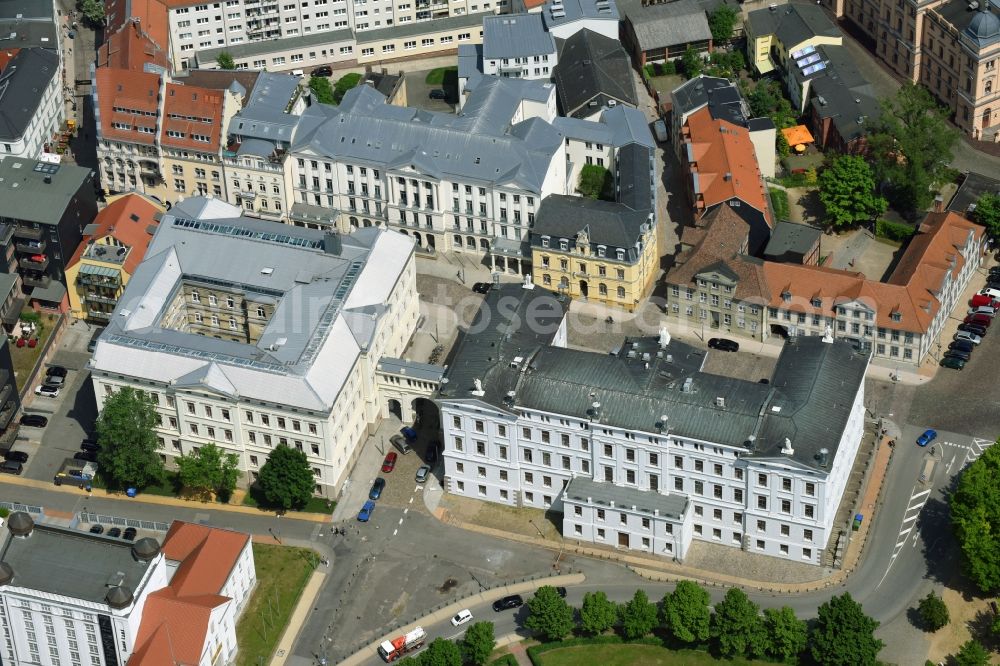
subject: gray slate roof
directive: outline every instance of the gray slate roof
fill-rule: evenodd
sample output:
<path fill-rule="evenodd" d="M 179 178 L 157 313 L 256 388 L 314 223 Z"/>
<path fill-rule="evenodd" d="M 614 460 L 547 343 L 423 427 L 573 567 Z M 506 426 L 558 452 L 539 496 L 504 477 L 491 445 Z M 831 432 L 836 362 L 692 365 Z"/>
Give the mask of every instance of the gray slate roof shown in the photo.
<path fill-rule="evenodd" d="M 59 57 L 54 51 L 40 48 L 29 48 L 20 50 L 0 73 L 0 141 L 15 142 L 24 136 L 32 120 L 37 113 L 45 91 L 53 78 L 59 74 Z M 4 46 L 4 42 L 0 42 L 0 47 Z"/>
<path fill-rule="evenodd" d="M 501 184 L 509 183 L 539 194 L 550 163 L 561 149 L 562 137 L 543 121 L 531 119 L 510 127 L 509 121 L 526 93 L 530 98 L 540 95 L 548 83 L 483 76 L 459 116 L 385 104 L 385 97 L 370 87 L 357 87 L 349 91 L 337 108 L 316 103 L 303 114 L 294 136 L 293 152 L 309 151 L 342 160 L 394 168 L 407 166 L 437 178 L 449 176 L 459 179 Z"/>
<path fill-rule="evenodd" d="M 687 495 L 680 494 L 664 494 L 660 492 L 639 490 L 634 488 L 621 487 L 610 483 L 597 482 L 583 477 L 573 477 L 564 491 L 563 500 L 572 504 L 592 504 L 630 509 L 634 507 L 639 512 L 663 517 L 676 521 L 682 518 L 688 503 Z"/>
<path fill-rule="evenodd" d="M 377 366 L 378 370 L 389 373 L 405 375 L 414 379 L 437 382 L 443 377 L 445 370 L 442 366 L 411 361 L 404 359 L 386 357 L 382 357 L 379 361 Z"/>
<path fill-rule="evenodd" d="M 488 15 L 483 17 L 483 57 L 487 59 L 526 57 L 557 53 L 554 38 L 546 30 L 541 13 L 519 14 Z"/>
<path fill-rule="evenodd" d="M 717 120 L 721 119 L 744 127 L 750 112 L 737 86 L 727 79 L 709 76 L 702 74 L 674 89 L 671 93 L 673 112 L 687 115 L 707 105 L 712 118 Z"/>
<path fill-rule="evenodd" d="M 46 224 L 57 224 L 81 187 L 93 181 L 93 172 L 87 168 L 66 164 L 55 165 L 22 158 L 8 157 L 0 161 L 0 199 L 3 203 L 0 209 L 4 217 Z M 50 184 L 45 182 L 46 175 L 51 178 Z"/>
<path fill-rule="evenodd" d="M 580 196 L 550 195 L 543 200 L 538 210 L 531 236 L 532 246 L 541 247 L 541 238 L 548 235 L 552 240 L 549 246 L 557 248 L 561 238 L 569 239 L 571 250 L 576 244 L 576 236 L 581 231 L 588 232 L 590 248 L 595 249 L 600 244 L 608 248 L 607 256 L 612 261 L 615 257 L 615 249 L 625 249 L 627 260 L 632 262 L 638 259 L 638 251 L 636 247 L 642 236 L 642 228 L 648 221 L 648 210 L 634 211 L 618 203 L 590 199 Z"/>
<path fill-rule="evenodd" d="M 770 385 L 701 372 L 706 352 L 672 339 L 663 347 L 657 338 L 627 339 L 617 356 L 549 346 L 567 304 L 543 289 L 525 290 L 516 286 L 501 286 L 488 293 L 469 331 L 463 334 L 445 377 L 449 380 L 436 395 L 439 401 L 480 401 L 508 411 L 518 407 L 597 421 L 612 427 L 656 433 L 663 414 L 667 416 L 671 435 L 745 448 L 748 455 L 768 458 L 783 457 L 809 468 L 822 470 L 816 455 L 825 447 L 833 460 L 870 358 L 857 352 L 845 341 L 824 342 L 820 337 L 792 337 L 782 350 Z M 787 437 L 793 443 L 793 454 L 780 454 Z M 482 382 L 484 395 L 473 395 L 476 378 Z M 540 310 L 548 314 L 539 321 L 526 316 Z M 592 403 L 601 403 L 596 416 Z"/>
<path fill-rule="evenodd" d="M 1000 179 L 974 172 L 969 172 L 965 176 L 963 181 L 948 205 L 947 209 L 966 216 L 970 214 L 970 206 L 974 206 L 983 194 L 991 193 L 1000 195 Z"/>
<path fill-rule="evenodd" d="M 241 59 L 270 54 L 291 49 L 342 43 L 354 43 L 354 33 L 349 29 L 342 29 L 287 37 L 207 49 L 201 49 L 196 52 L 198 63 L 214 62 L 220 53 L 226 52 L 235 59 Z"/>
<path fill-rule="evenodd" d="M 643 6 L 633 3 L 626 11 L 627 20 L 631 23 L 640 49 L 644 51 L 712 39 L 705 11 L 696 0 L 676 0 L 671 2 Z"/>
<path fill-rule="evenodd" d="M 780 42 L 787 48 L 791 48 L 814 36 L 823 36 L 834 37 L 841 36 L 841 32 L 826 15 L 822 7 L 814 4 L 804 4 L 797 3 L 781 5 L 774 10 L 766 8 L 749 12 L 747 19 L 751 33 L 755 36 L 775 34 Z"/>
<path fill-rule="evenodd" d="M 587 29 L 582 29 L 561 43 L 558 64 L 553 72 L 560 104 L 564 115 L 580 117 L 590 115 L 595 110 L 587 105 L 593 101 L 598 108 L 606 106 L 609 100 L 634 106 L 638 104 L 629 57 L 619 42 Z"/>
<path fill-rule="evenodd" d="M 34 47 L 50 49 L 56 49 L 58 45 L 57 27 L 53 13 L 54 9 L 53 3 L 36 0 L 0 0 L 0 36 L 7 37 L 12 33 L 17 33 L 15 40 L 0 41 L 0 46 L 7 48 L 15 44 L 17 48 L 25 49 Z"/>
<path fill-rule="evenodd" d="M 766 258 L 772 258 L 776 261 L 782 261 L 781 257 L 787 253 L 798 254 L 806 254 L 812 249 L 822 236 L 822 232 L 818 229 L 807 225 L 784 221 L 780 221 L 775 226 L 763 253 Z"/>
<path fill-rule="evenodd" d="M 841 137 L 848 143 L 867 134 L 867 128 L 881 117 L 881 108 L 876 91 L 861 72 L 847 48 L 840 46 L 824 45 L 817 48 L 817 52 L 823 56 L 826 67 L 811 76 L 811 105 L 818 118 L 831 118 Z"/>
<path fill-rule="evenodd" d="M 435 19 L 433 21 L 404 23 L 382 28 L 360 31 L 356 33 L 356 41 L 359 46 L 366 43 L 406 37 L 424 35 L 434 32 L 443 32 L 463 28 L 471 28 L 479 32 L 481 29 L 483 14 L 477 13 L 466 14 Z M 477 33 L 476 38 L 480 37 Z"/>
<path fill-rule="evenodd" d="M 554 27 L 585 19 L 599 19 L 617 22 L 620 18 L 619 10 L 614 0 L 550 0 L 545 4 L 542 12 L 546 23 L 550 30 Z"/>
<path fill-rule="evenodd" d="M 274 151 L 274 143 L 280 143 L 287 147 L 290 143 L 299 117 L 286 112 L 288 108 L 299 92 L 299 78 L 290 75 L 261 72 L 243 109 L 231 118 L 227 134 L 241 136 L 244 139 L 239 151 L 240 155 L 249 154 L 267 157 Z"/>

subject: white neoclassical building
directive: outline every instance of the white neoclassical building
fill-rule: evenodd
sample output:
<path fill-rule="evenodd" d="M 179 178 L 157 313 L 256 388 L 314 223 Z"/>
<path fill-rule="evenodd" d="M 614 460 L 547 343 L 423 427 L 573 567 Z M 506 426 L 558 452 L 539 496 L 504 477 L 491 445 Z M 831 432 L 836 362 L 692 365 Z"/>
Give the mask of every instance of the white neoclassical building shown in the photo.
<path fill-rule="evenodd" d="M 95 350 L 90 366 L 99 410 L 118 387 L 129 386 L 146 392 L 158 406 L 160 452 L 166 461 L 211 442 L 238 456 L 240 468 L 252 482 L 274 446 L 286 445 L 304 451 L 314 472 L 317 494 L 335 497 L 359 450 L 358 446 L 382 417 L 375 370 L 381 356 L 400 357 L 416 327 L 418 315 L 412 238 L 373 227 L 346 236 L 242 217 L 239 208 L 214 199 L 192 198 L 174 206 L 163 218 L 140 267 L 133 276 Z"/>
<path fill-rule="evenodd" d="M 858 353 L 846 342 L 818 337 L 794 338 L 785 345 L 769 384 L 757 383 L 702 372 L 705 352 L 673 340 L 664 328 L 659 338 L 627 339 L 621 350 L 609 355 L 566 348 L 565 301 L 544 289 L 506 286 L 491 290 L 473 324 L 462 340 L 436 395 L 444 437 L 445 485 L 448 492 L 492 502 L 562 511 L 564 537 L 683 559 L 693 538 L 818 565 L 864 432 L 863 382 L 870 355 Z"/>

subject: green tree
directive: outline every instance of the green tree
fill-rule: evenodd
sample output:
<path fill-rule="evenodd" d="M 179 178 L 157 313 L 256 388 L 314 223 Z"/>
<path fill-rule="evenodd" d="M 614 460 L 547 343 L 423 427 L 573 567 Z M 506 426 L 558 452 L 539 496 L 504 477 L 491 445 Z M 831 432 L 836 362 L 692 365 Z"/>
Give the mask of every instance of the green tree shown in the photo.
<path fill-rule="evenodd" d="M 238 470 L 238 456 L 225 451 L 213 443 L 199 447 L 194 453 L 180 456 L 177 461 L 181 483 L 187 488 L 203 494 L 215 493 L 227 499 L 235 488 L 240 474 Z"/>
<path fill-rule="evenodd" d="M 463 666 L 463 659 L 461 651 L 456 643 L 439 637 L 430 643 L 424 652 L 420 656 L 420 660 L 421 666 Z"/>
<path fill-rule="evenodd" d="M 764 614 L 764 624 L 766 635 L 766 654 L 785 662 L 790 661 L 802 653 L 805 648 L 808 636 L 806 622 L 798 619 L 791 607 L 785 606 L 780 609 L 765 609 Z"/>
<path fill-rule="evenodd" d="M 708 15 L 708 22 L 713 42 L 717 46 L 730 41 L 739 16 L 737 10 L 729 5 L 723 4 Z"/>
<path fill-rule="evenodd" d="M 595 635 L 601 634 L 614 626 L 618 616 L 618 610 L 614 602 L 610 601 L 602 590 L 595 592 L 589 592 L 584 595 L 583 602 L 580 612 L 582 628 L 585 632 Z"/>
<path fill-rule="evenodd" d="M 585 197 L 593 199 L 601 199 L 606 200 L 613 199 L 613 192 L 614 188 L 613 177 L 610 171 L 602 166 L 594 164 L 587 164 L 582 167 L 577 188 L 578 192 Z"/>
<path fill-rule="evenodd" d="M 743 591 L 737 588 L 731 588 L 727 592 L 723 600 L 715 606 L 715 611 L 711 621 L 711 635 L 716 640 L 720 654 L 726 657 L 742 656 L 764 653 L 765 633 L 763 623 L 759 613 L 759 607 L 749 599 Z"/>
<path fill-rule="evenodd" d="M 543 586 L 538 589 L 534 595 L 527 603 L 529 614 L 525 622 L 525 627 L 540 635 L 545 640 L 552 641 L 561 639 L 572 631 L 574 624 L 573 610 L 552 586 Z"/>
<path fill-rule="evenodd" d="M 220 69 L 227 70 L 232 70 L 236 69 L 236 65 L 232 56 L 228 52 L 224 51 L 217 56 L 216 61 Z"/>
<path fill-rule="evenodd" d="M 324 104 L 336 104 L 333 89 L 328 78 L 324 77 L 311 76 L 309 82 L 309 87 L 313 94 L 317 102 Z"/>
<path fill-rule="evenodd" d="M 1000 239 L 1000 194 L 994 193 L 988 193 L 983 195 L 978 199 L 973 216 L 976 221 L 984 226 L 988 235 L 995 239 Z"/>
<path fill-rule="evenodd" d="M 103 26 L 105 21 L 106 13 L 104 3 L 100 0 L 80 0 L 78 7 L 86 22 L 95 27 Z"/>
<path fill-rule="evenodd" d="M 362 75 L 358 73 L 348 73 L 341 77 L 334 86 L 333 93 L 334 103 L 339 105 L 347 91 L 357 86 L 362 79 Z"/>
<path fill-rule="evenodd" d="M 948 624 L 950 620 L 948 608 L 942 598 L 931 591 L 926 597 L 921 598 L 918 604 L 918 611 L 922 621 L 926 627 L 931 631 L 936 631 L 942 628 Z"/>
<path fill-rule="evenodd" d="M 701 55 L 692 47 L 690 47 L 682 54 L 681 61 L 685 76 L 690 80 L 700 75 L 703 70 L 705 63 Z"/>
<path fill-rule="evenodd" d="M 486 664 L 496 645 L 494 626 L 492 622 L 483 621 L 472 624 L 466 632 L 461 644 L 461 651 L 466 662 L 481 666 Z"/>
<path fill-rule="evenodd" d="M 861 605 L 852 599 L 849 593 L 845 592 L 842 596 L 835 596 L 820 606 L 817 619 L 810 637 L 811 652 L 814 659 L 824 666 L 874 666 L 878 663 L 877 656 L 884 643 L 874 637 L 874 632 L 880 624 L 865 614 Z"/>
<path fill-rule="evenodd" d="M 924 86 L 905 83 L 893 97 L 882 101 L 881 116 L 871 123 L 868 141 L 868 151 L 874 160 L 877 180 L 887 184 L 890 201 L 896 209 L 906 212 L 916 212 L 926 210 L 933 199 L 932 188 L 950 180 L 953 172 L 948 165 L 952 159 L 952 149 L 958 138 L 958 131 L 948 124 L 946 109 L 940 107 Z"/>
<path fill-rule="evenodd" d="M 620 606 L 620 614 L 623 636 L 628 640 L 640 638 L 652 632 L 657 623 L 657 610 L 655 605 L 649 601 L 648 595 L 640 589 L 635 592 L 633 599 Z"/>
<path fill-rule="evenodd" d="M 163 465 L 157 451 L 158 442 L 154 429 L 159 421 L 151 399 L 143 393 L 125 386 L 106 398 L 103 409 L 96 422 L 97 438 L 100 446 L 98 461 L 103 477 L 112 484 L 121 487 L 133 487 L 142 488 L 163 478 Z"/>
<path fill-rule="evenodd" d="M 268 503 L 283 509 L 300 508 L 312 497 L 315 481 L 313 474 L 304 452 L 284 445 L 279 445 L 272 450 L 259 474 L 258 484 Z"/>
<path fill-rule="evenodd" d="M 1000 588 L 1000 446 L 991 446 L 961 474 L 956 490 L 949 499 L 951 519 L 963 556 L 965 572 L 984 594 L 991 594 Z"/>
<path fill-rule="evenodd" d="M 841 155 L 832 159 L 828 166 L 818 175 L 819 197 L 825 208 L 831 225 L 835 227 L 849 227 L 861 222 L 870 221 L 884 213 L 887 206 L 886 200 L 875 192 L 876 185 L 871 167 L 861 156 Z"/>
<path fill-rule="evenodd" d="M 988 666 L 990 663 L 990 656 L 988 652 L 981 643 L 973 639 L 971 639 L 963 644 L 960 650 L 955 656 L 955 662 L 956 666 Z"/>
<path fill-rule="evenodd" d="M 664 597 L 662 607 L 663 621 L 670 633 L 678 640 L 685 643 L 703 643 L 710 637 L 710 612 L 709 608 L 710 598 L 707 592 L 693 581 L 681 580 L 673 591 Z"/>

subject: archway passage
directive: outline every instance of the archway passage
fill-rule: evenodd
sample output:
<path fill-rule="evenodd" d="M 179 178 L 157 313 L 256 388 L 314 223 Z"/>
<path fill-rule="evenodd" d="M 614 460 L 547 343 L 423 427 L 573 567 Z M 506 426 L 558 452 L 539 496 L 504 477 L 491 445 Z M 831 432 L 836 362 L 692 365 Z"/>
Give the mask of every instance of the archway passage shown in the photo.
<path fill-rule="evenodd" d="M 398 419 L 402 421 L 402 407 L 400 401 L 393 399 L 389 399 L 388 404 L 389 412 Z"/>
<path fill-rule="evenodd" d="M 579 285 L 580 293 L 581 297 L 585 299 L 588 298 L 588 283 L 584 280 L 580 280 Z"/>
<path fill-rule="evenodd" d="M 421 397 L 413 400 L 411 404 L 411 409 L 414 416 L 413 427 L 423 435 L 436 439 L 440 431 L 440 413 L 437 404 L 429 399 Z"/>

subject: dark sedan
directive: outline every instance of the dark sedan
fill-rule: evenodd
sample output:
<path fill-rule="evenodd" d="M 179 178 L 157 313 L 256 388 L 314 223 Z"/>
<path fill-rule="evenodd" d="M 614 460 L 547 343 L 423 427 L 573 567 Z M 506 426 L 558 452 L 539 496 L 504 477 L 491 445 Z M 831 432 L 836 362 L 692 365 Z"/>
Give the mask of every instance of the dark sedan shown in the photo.
<path fill-rule="evenodd" d="M 480 294 L 484 294 L 488 293 L 492 286 L 490 283 L 482 282 L 478 282 L 473 284 L 472 290 L 476 293 Z"/>
<path fill-rule="evenodd" d="M 497 600 L 492 605 L 493 610 L 496 612 L 520 607 L 524 603 L 523 598 L 519 595 L 510 595 Z"/>
<path fill-rule="evenodd" d="M 97 456 L 96 452 L 90 451 L 79 451 L 74 455 L 74 459 L 86 461 L 91 462 L 97 462 Z"/>
<path fill-rule="evenodd" d="M 386 483 L 385 479 L 381 477 L 377 477 L 374 481 L 369 493 L 369 499 L 374 500 L 378 500 L 380 497 L 385 487 Z"/>
<path fill-rule="evenodd" d="M 46 417 L 35 414 L 24 414 L 20 420 L 20 424 L 24 426 L 41 428 L 46 427 L 48 422 Z"/>
<path fill-rule="evenodd" d="M 739 344 L 732 340 L 721 338 L 711 338 L 707 344 L 710 348 L 728 352 L 739 352 Z"/>
<path fill-rule="evenodd" d="M 26 452 L 20 451 L 7 451 L 4 455 L 4 459 L 8 461 L 12 461 L 16 462 L 25 463 L 28 461 L 29 456 Z"/>
<path fill-rule="evenodd" d="M 968 324 L 964 323 L 958 326 L 958 330 L 962 331 L 966 331 L 972 333 L 981 337 L 985 335 L 987 331 L 985 327 L 974 324 Z"/>

